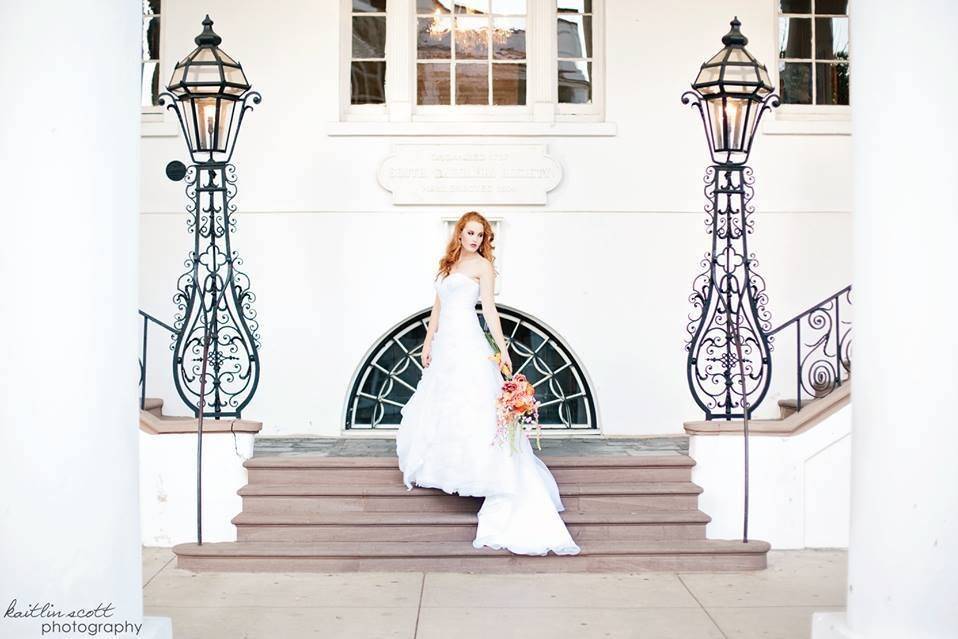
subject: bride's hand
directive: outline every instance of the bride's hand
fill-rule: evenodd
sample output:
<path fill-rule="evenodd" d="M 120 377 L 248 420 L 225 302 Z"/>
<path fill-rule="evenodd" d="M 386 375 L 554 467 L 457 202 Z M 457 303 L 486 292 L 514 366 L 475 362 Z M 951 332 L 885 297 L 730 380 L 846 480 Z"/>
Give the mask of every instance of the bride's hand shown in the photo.
<path fill-rule="evenodd" d="M 428 367 L 431 362 L 431 344 L 425 344 L 423 348 L 421 356 L 424 367 Z"/>
<path fill-rule="evenodd" d="M 501 355 L 501 361 L 507 368 L 511 376 L 513 371 L 512 367 L 512 363 L 510 358 L 507 352 L 503 352 Z"/>

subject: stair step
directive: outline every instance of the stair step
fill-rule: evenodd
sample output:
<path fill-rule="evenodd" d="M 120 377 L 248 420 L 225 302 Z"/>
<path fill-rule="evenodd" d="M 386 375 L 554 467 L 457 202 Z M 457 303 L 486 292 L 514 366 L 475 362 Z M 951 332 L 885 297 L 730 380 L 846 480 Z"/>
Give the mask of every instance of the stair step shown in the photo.
<path fill-rule="evenodd" d="M 248 484 L 237 492 L 243 497 L 243 512 L 274 513 L 293 513 L 358 511 L 373 512 L 423 512 L 427 511 L 478 512 L 484 498 L 447 493 L 439 489 L 414 487 L 409 491 L 401 484 L 347 485 L 323 484 Z M 565 509 L 579 511 L 640 511 L 689 510 L 697 509 L 698 496 L 703 490 L 692 482 L 643 482 L 634 484 L 616 483 L 584 483 L 559 485 L 560 497 Z"/>
<path fill-rule="evenodd" d="M 367 485 L 321 484 L 295 484 L 248 484 L 237 491 L 240 496 L 434 496 L 448 495 L 460 499 L 468 497 L 447 493 L 439 489 L 415 486 L 408 490 L 403 484 L 373 484 Z M 572 483 L 559 486 L 560 495 L 618 495 L 701 494 L 702 488 L 691 482 L 650 482 L 628 483 L 615 482 L 609 483 L 589 482 L 585 483 Z"/>
<path fill-rule="evenodd" d="M 400 512 L 276 514 L 243 512 L 231 520 L 237 527 L 239 541 L 269 541 L 298 542 L 363 540 L 368 541 L 471 541 L 475 536 L 478 519 L 476 512 L 438 512 L 404 513 Z M 589 540 L 614 539 L 630 540 L 685 539 L 705 539 L 705 526 L 712 518 L 698 510 L 655 512 L 583 512 L 567 510 L 559 513 L 577 543 Z"/>
<path fill-rule="evenodd" d="M 243 463 L 248 471 L 250 483 L 334 483 L 343 482 L 368 484 L 373 483 L 403 483 L 397 457 L 344 457 L 313 455 L 255 457 Z M 673 453 L 665 455 L 651 455 L 582 456 L 577 457 L 539 456 L 560 483 L 595 481 L 599 482 L 664 481 L 689 481 L 695 461 L 686 455 Z"/>
<path fill-rule="evenodd" d="M 769 544 L 762 541 L 696 540 L 643 541 L 595 540 L 582 545 L 580 554 L 573 556 L 558 556 L 551 553 L 545 556 L 516 555 L 504 549 L 474 548 L 470 541 L 384 542 L 347 541 L 299 543 L 255 542 L 251 541 L 176 545 L 173 550 L 178 556 L 177 566 L 182 569 L 249 572 L 324 571 L 417 571 L 534 572 L 621 572 L 651 570 L 749 570 L 765 568 Z"/>

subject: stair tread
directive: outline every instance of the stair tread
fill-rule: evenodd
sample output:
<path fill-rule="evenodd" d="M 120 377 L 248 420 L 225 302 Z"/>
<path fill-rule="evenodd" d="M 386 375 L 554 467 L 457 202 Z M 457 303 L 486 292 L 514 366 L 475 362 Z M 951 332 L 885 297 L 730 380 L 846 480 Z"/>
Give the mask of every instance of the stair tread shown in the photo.
<path fill-rule="evenodd" d="M 164 400 L 157 398 L 150 398 L 148 397 L 143 399 L 143 405 L 141 409 L 142 410 L 150 411 L 162 407 L 164 403 Z"/>
<path fill-rule="evenodd" d="M 455 524 L 476 525 L 478 518 L 477 514 L 468 512 L 443 512 L 399 513 L 393 512 L 357 513 L 353 512 L 296 514 L 292 513 L 254 513 L 242 512 L 231 521 L 236 525 L 279 525 L 284 526 L 337 525 L 451 525 Z M 594 523 L 598 524 L 635 523 L 659 524 L 668 523 L 708 523 L 712 519 L 700 510 L 648 511 L 593 512 L 571 511 L 567 510 L 559 513 L 565 523 Z"/>
<path fill-rule="evenodd" d="M 305 455 L 254 457 L 243 463 L 245 467 L 251 469 L 301 469 L 342 468 L 399 468 L 397 457 L 350 457 L 311 455 Z M 670 454 L 582 456 L 571 457 L 542 455 L 538 456 L 549 468 L 582 467 L 614 468 L 619 467 L 691 467 L 695 465 L 695 461 L 687 455 L 676 453 Z"/>
<path fill-rule="evenodd" d="M 172 551 L 179 556 L 200 557 L 302 558 L 321 557 L 456 557 L 484 555 L 516 556 L 508 550 L 498 550 L 486 547 L 479 549 L 474 548 L 471 541 L 387 542 L 355 541 L 331 542 L 262 542 L 245 541 L 207 543 L 200 545 L 189 543 L 175 545 Z M 628 540 L 595 540 L 579 544 L 581 549 L 580 555 L 691 555 L 756 554 L 769 552 L 770 546 L 766 541 L 753 540 L 745 544 L 739 540 L 672 540 L 666 541 Z"/>
<path fill-rule="evenodd" d="M 380 484 L 349 485 L 319 483 L 279 484 L 253 483 L 242 487 L 237 493 L 242 496 L 418 496 L 441 494 L 451 494 L 436 488 L 426 488 L 415 486 L 410 490 L 400 483 Z M 583 483 L 558 483 L 560 495 L 597 495 L 688 494 L 699 494 L 704 491 L 701 487 L 691 482 L 644 482 L 612 483 L 587 482 Z"/>

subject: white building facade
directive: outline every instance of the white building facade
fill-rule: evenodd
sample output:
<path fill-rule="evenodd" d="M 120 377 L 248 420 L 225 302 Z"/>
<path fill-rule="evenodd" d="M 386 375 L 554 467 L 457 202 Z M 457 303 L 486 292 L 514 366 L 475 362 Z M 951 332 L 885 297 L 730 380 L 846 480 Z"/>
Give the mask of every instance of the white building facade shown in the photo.
<path fill-rule="evenodd" d="M 467 210 L 479 210 L 496 225 L 497 301 L 559 342 L 580 369 L 595 407 L 576 424 L 608 436 L 681 434 L 683 421 L 702 418 L 686 384 L 686 343 L 692 281 L 711 243 L 705 229 L 703 176 L 709 161 L 699 115 L 679 102 L 702 63 L 718 51 L 730 20 L 737 14 L 753 55 L 766 65 L 776 86 L 787 77 L 786 103 L 765 117 L 750 163 L 755 168 L 755 232 L 748 238 L 766 283 L 774 326 L 851 283 L 851 112 L 833 70 L 849 61 L 825 50 L 850 52 L 845 2 L 821 3 L 816 16 L 810 3 L 772 1 L 680 3 L 526 1 L 445 3 L 420 0 L 289 2 L 276 11 L 237 11 L 234 3 L 207 2 L 201 12 L 189 2 L 166 0 L 154 19 L 161 27 L 144 66 L 165 84 L 175 61 L 189 52 L 207 10 L 227 52 L 239 60 L 264 101 L 246 118 L 236 152 L 239 217 L 234 242 L 251 280 L 262 346 L 260 384 L 243 416 L 263 421 L 263 435 L 341 435 L 350 422 L 349 399 L 367 356 L 397 325 L 433 304 L 432 280 L 452 222 Z M 148 80 L 144 96 L 140 302 L 142 310 L 172 324 L 176 310 L 172 298 L 190 243 L 182 184 L 162 178 L 167 161 L 188 158 L 173 114 L 152 106 Z M 170 379 L 168 336 L 152 333 L 147 394 L 165 399 L 167 412 L 184 414 Z M 778 415 L 774 400 L 794 396 L 790 362 L 783 365 L 758 415 Z"/>

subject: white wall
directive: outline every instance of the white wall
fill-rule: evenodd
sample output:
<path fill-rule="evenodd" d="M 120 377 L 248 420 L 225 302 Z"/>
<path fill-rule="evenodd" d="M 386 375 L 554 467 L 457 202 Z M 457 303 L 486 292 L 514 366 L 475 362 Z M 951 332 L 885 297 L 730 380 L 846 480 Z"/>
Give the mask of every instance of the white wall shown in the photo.
<path fill-rule="evenodd" d="M 775 549 L 822 548 L 848 547 L 849 530 L 849 485 L 851 454 L 851 406 L 846 406 L 805 432 L 789 437 L 751 436 L 749 440 L 749 538 L 768 541 Z M 744 448 L 742 435 L 690 436 L 690 454 L 696 461 L 692 475 L 693 481 L 704 488 L 698 507 L 713 518 L 707 527 L 707 537 L 715 539 L 741 539 L 743 530 L 744 494 Z"/>
<path fill-rule="evenodd" d="M 144 546 L 172 546 L 180 543 L 196 541 L 196 481 L 195 466 L 197 438 L 195 434 L 149 434 L 141 431 L 139 437 L 140 462 L 139 473 L 141 538 Z M 235 492 L 247 483 L 247 472 L 242 464 L 253 453 L 253 435 L 248 433 L 205 433 L 203 443 L 203 542 L 236 541 L 236 529 L 230 520 L 242 510 L 242 498 Z"/>
<path fill-rule="evenodd" d="M 615 137 L 537 138 L 563 166 L 564 178 L 542 207 L 480 207 L 487 214 L 504 218 L 498 250 L 504 255 L 500 301 L 539 318 L 559 331 L 582 360 L 593 382 L 603 431 L 612 434 L 677 433 L 683 420 L 699 417 L 686 386 L 684 339 L 690 285 L 709 243 L 703 224 L 702 176 L 708 160 L 698 115 L 678 101 L 702 62 L 718 50 L 732 14 L 739 15 L 751 52 L 771 66 L 776 62 L 774 3 L 769 0 L 664 3 L 646 1 L 607 0 L 607 120 L 618 125 Z M 329 137 L 326 124 L 338 118 L 338 3 L 290 0 L 277 12 L 249 2 L 210 1 L 200 10 L 183 0 L 164 3 L 165 45 L 170 58 L 187 54 L 205 11 L 210 11 L 226 51 L 238 58 L 265 100 L 246 121 L 235 159 L 239 175 L 239 232 L 234 243 L 245 259 L 261 321 L 263 369 L 259 392 L 244 416 L 264 421 L 264 434 L 303 433 L 337 435 L 351 375 L 373 340 L 403 317 L 432 304 L 432 276 L 443 245 L 441 217 L 463 213 L 468 207 L 396 207 L 376 181 L 376 170 L 394 142 L 418 140 L 380 137 Z M 753 156 L 759 213 L 751 242 L 767 280 L 775 324 L 849 283 L 850 138 L 846 136 L 760 135 Z M 144 138 L 142 204 L 141 307 L 169 321 L 173 316 L 172 294 L 190 242 L 185 223 L 183 188 L 163 177 L 163 167 L 170 159 L 185 159 L 183 141 L 174 137 Z M 153 350 L 150 395 L 167 398 L 170 408 L 180 403 L 163 381 L 169 376 L 168 351 Z M 771 393 L 764 406 L 774 414 L 776 393 Z M 431 138 L 429 142 L 470 141 L 462 138 Z"/>

